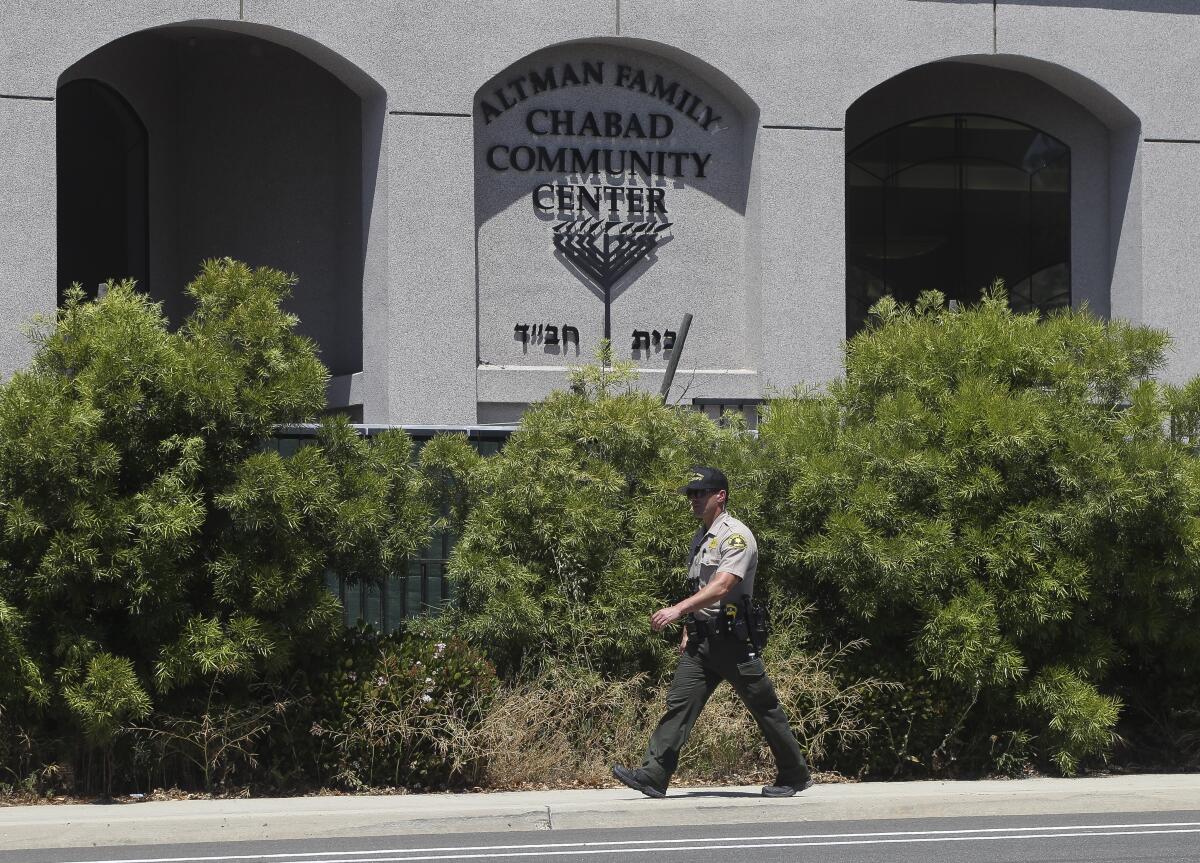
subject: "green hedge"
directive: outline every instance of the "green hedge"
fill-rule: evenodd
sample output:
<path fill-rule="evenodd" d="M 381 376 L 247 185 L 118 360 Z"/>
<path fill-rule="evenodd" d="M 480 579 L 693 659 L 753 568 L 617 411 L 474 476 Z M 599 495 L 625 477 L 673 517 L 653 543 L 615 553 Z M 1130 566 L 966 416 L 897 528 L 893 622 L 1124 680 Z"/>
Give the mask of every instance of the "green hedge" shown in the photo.
<path fill-rule="evenodd" d="M 1056 313 L 1047 319 L 1011 313 L 998 286 L 975 309 L 947 312 L 941 296 L 927 293 L 913 309 L 885 300 L 875 308 L 875 325 L 847 345 L 846 374 L 824 397 L 777 400 L 762 430 L 763 457 L 770 470 L 767 521 L 778 531 L 773 581 L 816 607 L 821 630 L 831 639 L 868 638 L 871 646 L 859 656 L 871 673 L 903 682 L 905 695 L 879 704 L 877 735 L 870 751 L 854 754 L 872 769 L 890 771 L 903 765 L 937 773 L 955 765 L 1013 769 L 1013 744 L 1032 760 L 1071 774 L 1083 759 L 1110 754 L 1123 705 L 1125 715 L 1166 717 L 1186 706 L 1165 701 L 1164 693 L 1197 673 L 1196 591 L 1200 583 L 1200 464 L 1192 448 L 1197 384 L 1177 388 L 1154 381 L 1169 341 L 1163 332 L 1098 319 L 1085 310 Z"/>
<path fill-rule="evenodd" d="M 450 564 L 460 602 L 451 623 L 479 643 L 511 680 L 562 664 L 616 676 L 669 669 L 674 632 L 662 639 L 649 633 L 647 615 L 682 587 L 684 547 L 694 525 L 676 488 L 688 463 L 716 463 L 731 477 L 731 510 L 756 530 L 762 555 L 758 588 L 784 607 L 809 608 L 807 650 L 866 640 L 842 670 L 847 688 L 865 683 L 862 719 L 874 731 L 827 756 L 827 766 L 866 775 L 938 775 L 1049 768 L 1066 774 L 1113 753 L 1121 718 L 1130 741 L 1142 745 L 1150 728 L 1169 729 L 1157 744 L 1194 741 L 1198 630 L 1194 625 L 1200 571 L 1200 462 L 1193 451 L 1200 383 L 1177 388 L 1154 381 L 1169 341 L 1163 332 L 1098 319 L 1085 309 L 1049 316 L 1012 314 L 998 285 L 977 308 L 949 311 L 941 295 L 927 293 L 913 309 L 886 299 L 875 308 L 872 325 L 847 345 L 845 379 L 771 400 L 757 439 L 636 391 L 626 368 L 578 372 L 571 388 L 532 408 L 505 449 L 493 459 L 469 459 L 461 442 L 426 448 L 430 460 L 455 473 L 465 496 L 462 539 Z"/>
<path fill-rule="evenodd" d="M 425 542 L 432 517 L 424 478 L 413 468 L 411 441 L 401 433 L 378 436 L 369 444 L 342 420 L 326 420 L 313 444 L 287 460 L 261 446 L 277 424 L 310 421 L 324 406 L 327 375 L 312 342 L 295 334 L 296 319 L 280 309 L 292 280 L 278 272 L 223 260 L 208 262 L 187 291 L 195 311 L 173 332 L 159 307 L 127 283 L 112 285 L 101 300 L 89 303 L 75 288 L 55 319 L 34 326 L 35 361 L 0 388 L 0 718 L 8 752 L 0 761 L 0 781 L 111 791 L 115 774 L 126 785 L 145 764 L 173 759 L 181 766 L 144 779 L 212 786 L 229 772 L 214 752 L 255 760 L 252 743 L 267 733 L 272 690 L 288 704 L 309 696 L 286 688 L 336 643 L 341 630 L 341 609 L 324 584 L 328 570 L 356 579 L 380 580 Z"/>
<path fill-rule="evenodd" d="M 532 407 L 504 449 L 485 458 L 453 434 L 432 439 L 415 458 L 409 438 L 394 432 L 365 441 L 342 421 L 326 420 L 313 444 L 284 459 L 260 446 L 275 424 L 307 421 L 323 407 L 326 371 L 281 307 L 290 279 L 229 260 L 209 262 L 189 290 L 196 311 L 173 332 L 156 306 L 125 283 L 92 304 L 75 291 L 55 320 L 35 327 L 36 360 L 0 389 L 0 782 L 14 790 L 112 791 L 166 786 L 283 791 L 322 785 L 435 787 L 485 783 L 514 771 L 485 742 L 524 738 L 502 725 L 523 721 L 519 694 L 574 678 L 614 699 L 603 716 L 638 717 L 672 665 L 678 631 L 653 635 L 648 614 L 684 591 L 683 558 L 695 522 L 677 488 L 691 463 L 717 464 L 731 477 L 731 510 L 755 529 L 762 554 L 758 587 L 788 624 L 771 650 L 821 766 L 856 775 L 968 775 L 1048 769 L 1067 774 L 1113 757 L 1129 763 L 1196 763 L 1199 631 L 1194 624 L 1200 575 L 1200 381 L 1174 388 L 1154 380 L 1170 343 L 1163 332 L 1098 319 L 1085 309 L 1040 317 L 1011 313 L 998 287 L 977 307 L 952 311 L 933 293 L 911 308 L 881 301 L 870 326 L 847 344 L 845 379 L 772 398 L 757 435 L 641 392 L 635 370 L 610 359 L 573 371 L 569 388 Z M 441 618 L 415 621 L 398 637 L 344 629 L 326 575 L 379 582 L 421 547 L 434 527 L 460 534 L 449 566 L 455 602 Z M 586 739 L 625 741 L 631 731 L 585 726 Z M 556 752 L 546 765 L 586 764 Z"/>

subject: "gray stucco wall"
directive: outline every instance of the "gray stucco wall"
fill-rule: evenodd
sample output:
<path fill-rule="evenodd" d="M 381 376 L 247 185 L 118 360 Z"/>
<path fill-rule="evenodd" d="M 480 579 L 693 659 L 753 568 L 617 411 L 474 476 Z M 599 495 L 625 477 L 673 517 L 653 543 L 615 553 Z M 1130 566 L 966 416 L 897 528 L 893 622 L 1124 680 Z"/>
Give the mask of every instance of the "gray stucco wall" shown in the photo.
<path fill-rule="evenodd" d="M 699 347 L 688 394 L 752 395 L 802 382 L 820 383 L 838 374 L 844 325 L 844 160 L 849 110 L 873 88 L 922 65 L 952 58 L 971 63 L 975 82 L 907 95 L 906 112 L 937 103 L 975 111 L 983 101 L 1055 128 L 1083 157 L 1074 202 L 1073 286 L 1098 310 L 1169 329 L 1177 342 L 1167 375 L 1176 380 L 1200 373 L 1200 321 L 1194 285 L 1200 266 L 1196 195 L 1200 150 L 1200 4 L 1187 0 L 768 0 L 750 4 L 712 0 L 562 0 L 325 3 L 321 0 L 189 0 L 61 4 L 32 0 L 7 18 L 0 40 L 0 274 L 9 288 L 0 304 L 0 371 L 10 373 L 30 356 L 21 328 L 31 313 L 52 311 L 55 275 L 54 91 L 64 72 L 111 41 L 169 23 L 237 30 L 298 52 L 290 86 L 264 87 L 253 99 L 275 101 L 258 132 L 287 118 L 318 138 L 303 152 L 343 152 L 356 146 L 329 139 L 358 129 L 359 162 L 316 173 L 307 185 L 311 200 L 346 215 L 324 233 L 301 243 L 340 289 L 355 292 L 363 312 L 349 333 L 337 296 L 306 314 L 330 357 L 357 352 L 362 364 L 340 358 L 333 401 L 362 404 L 368 422 L 458 422 L 507 417 L 563 380 L 554 363 L 513 375 L 489 360 L 484 325 L 517 320 L 524 310 L 486 305 L 489 272 L 480 270 L 477 165 L 472 114 L 480 87 L 529 55 L 569 42 L 607 42 L 617 50 L 647 52 L 714 83 L 716 90 L 757 110 L 744 208 L 691 214 L 687 230 L 712 242 L 688 257 L 720 249 L 741 335 L 741 359 L 730 350 L 705 362 Z M 152 207 L 205 212 L 221 181 L 237 178 L 239 147 L 223 144 L 217 126 L 193 129 L 231 168 L 180 179 L 178 165 L 152 164 Z M 185 230 L 152 242 L 152 268 L 195 269 L 186 257 L 217 252 Z M 187 102 L 212 114 L 253 94 L 209 88 L 205 72 Z M 110 55 L 111 75 L 137 79 L 150 61 L 131 52 Z M 530 234 L 507 254 L 540 262 L 549 254 L 545 236 Z M 628 290 L 630 299 L 643 289 L 683 245 L 681 238 Z M 175 94 L 142 74 L 143 98 L 174 104 Z M 336 106 L 339 83 L 353 92 L 358 121 Z M 308 171 L 279 139 L 280 171 Z M 313 220 L 300 218 L 283 236 L 300 237 Z M 259 248 L 270 257 L 288 257 L 286 244 Z M 256 249 L 222 248 L 254 259 Z M 656 387 L 655 371 L 647 365 L 646 384 Z"/>
<path fill-rule="evenodd" d="M 54 104 L 50 101 L 5 99 L 0 102 L 0 232 L 0 306 L 0 374 L 6 376 L 27 364 L 32 355 L 32 347 L 24 332 L 24 325 L 36 315 L 52 314 L 55 306 L 56 202 L 54 143 Z"/>
<path fill-rule="evenodd" d="M 393 422 L 418 423 L 433 414 L 442 422 L 468 424 L 476 422 L 476 301 L 472 186 L 463 180 L 472 176 L 469 118 L 393 114 L 388 118 L 389 154 L 400 154 L 390 160 L 390 284 L 394 326 L 390 331 L 392 375 L 389 393 Z"/>
<path fill-rule="evenodd" d="M 1144 200 L 1154 202 L 1144 210 L 1145 264 L 1143 271 L 1142 321 L 1171 333 L 1174 344 L 1167 373 L 1168 379 L 1179 383 L 1200 373 L 1200 293 L 1197 289 L 1200 273 L 1200 199 L 1196 182 L 1200 175 L 1200 144 L 1152 143 L 1146 144 L 1142 170 Z"/>

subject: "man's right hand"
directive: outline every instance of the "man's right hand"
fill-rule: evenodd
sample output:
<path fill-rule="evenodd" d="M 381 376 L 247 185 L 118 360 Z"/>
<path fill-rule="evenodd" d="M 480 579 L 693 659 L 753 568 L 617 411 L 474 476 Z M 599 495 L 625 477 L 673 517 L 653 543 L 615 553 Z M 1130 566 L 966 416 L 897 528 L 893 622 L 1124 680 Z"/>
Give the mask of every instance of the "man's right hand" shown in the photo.
<path fill-rule="evenodd" d="M 682 654 L 685 652 L 688 641 L 688 636 L 687 629 L 684 627 L 681 640 L 679 647 L 679 653 Z"/>

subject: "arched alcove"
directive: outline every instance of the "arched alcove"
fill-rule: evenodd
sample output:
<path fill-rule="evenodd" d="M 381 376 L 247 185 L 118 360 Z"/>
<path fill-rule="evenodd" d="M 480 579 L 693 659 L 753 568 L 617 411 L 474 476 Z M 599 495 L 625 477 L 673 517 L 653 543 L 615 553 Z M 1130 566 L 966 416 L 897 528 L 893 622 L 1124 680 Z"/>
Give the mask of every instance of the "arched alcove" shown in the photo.
<path fill-rule="evenodd" d="M 601 337 L 611 336 L 614 356 L 635 361 L 649 384 L 655 386 L 669 361 L 684 312 L 695 315 L 686 346 L 686 365 L 720 373 L 757 367 L 759 291 L 747 226 L 753 198 L 752 168 L 759 110 L 744 92 L 719 71 L 676 49 L 641 40 L 595 39 L 553 45 L 518 60 L 479 86 L 474 103 L 475 189 L 480 419 L 512 420 L 528 402 L 561 385 L 563 364 L 591 358 Z M 730 395 L 729 391 L 711 392 L 713 381 L 698 377 L 690 395 Z"/>
<path fill-rule="evenodd" d="M 911 69 L 869 90 L 848 109 L 846 121 L 847 183 L 847 333 L 856 332 L 870 303 L 888 289 L 889 271 L 902 299 L 924 287 L 937 288 L 957 300 L 971 301 L 993 277 L 1006 277 L 1015 308 L 1048 310 L 1060 305 L 1086 303 L 1099 314 L 1137 317 L 1140 307 L 1140 203 L 1134 181 L 1140 125 L 1135 115 L 1098 85 L 1062 67 L 1022 57 L 957 57 Z M 889 236 L 896 240 L 889 249 L 879 242 Z M 904 166 L 923 165 L 921 169 L 903 172 Z M 985 208 L 1008 208 L 1008 215 Z"/>
<path fill-rule="evenodd" d="M 189 311 L 183 289 L 205 258 L 227 255 L 294 273 L 299 280 L 287 308 L 300 318 L 300 331 L 318 342 L 323 360 L 335 376 L 363 371 L 363 286 L 384 111 L 383 92 L 372 80 L 331 51 L 285 30 L 239 23 L 196 21 L 149 29 L 122 37 L 92 52 L 65 71 L 59 79 L 59 97 L 76 92 L 85 78 L 118 95 L 143 122 L 147 139 L 145 193 L 146 261 L 139 271 L 106 272 L 106 276 L 135 276 L 176 323 Z M 86 185 L 60 185 L 59 226 L 67 225 L 91 195 Z M 87 174 L 90 163 L 62 132 L 59 139 L 60 175 Z M 60 269 L 89 269 L 75 259 L 88 248 L 73 241 L 60 254 Z M 94 112 L 99 96 L 67 100 Z M 108 212 L 132 233 L 135 227 L 128 213 Z M 77 277 L 62 271 L 59 280 Z"/>

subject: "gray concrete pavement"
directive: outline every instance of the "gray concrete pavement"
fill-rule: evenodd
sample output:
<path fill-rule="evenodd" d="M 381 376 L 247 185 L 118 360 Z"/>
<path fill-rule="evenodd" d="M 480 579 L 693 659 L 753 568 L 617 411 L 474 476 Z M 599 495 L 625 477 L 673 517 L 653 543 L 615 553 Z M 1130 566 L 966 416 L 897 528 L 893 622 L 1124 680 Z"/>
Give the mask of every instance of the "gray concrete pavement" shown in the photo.
<path fill-rule="evenodd" d="M 67 805 L 0 808 L 0 850 L 225 841 L 310 839 L 373 836 L 686 825 L 845 821 L 963 816 L 982 817 L 1002 816 L 1200 811 L 1200 775 L 1146 775 L 1081 779 L 1036 779 L 1005 781 L 866 783 L 819 785 L 795 798 L 771 801 L 760 797 L 757 787 L 678 789 L 663 800 L 650 800 L 625 788 L 573 791 L 168 801 L 113 805 Z"/>
<path fill-rule="evenodd" d="M 273 841 L 174 843 L 167 840 L 155 845 L 0 851 L 0 863 L 408 863 L 412 861 L 530 861 L 534 863 L 580 860 L 616 863 L 644 860 L 725 863 L 790 863 L 819 860 L 823 863 L 1097 863 L 1103 861 L 1173 863 L 1195 860 L 1200 826 L 1200 811 L 1075 815 L 772 823 L 638 828 L 437 834 Z"/>

